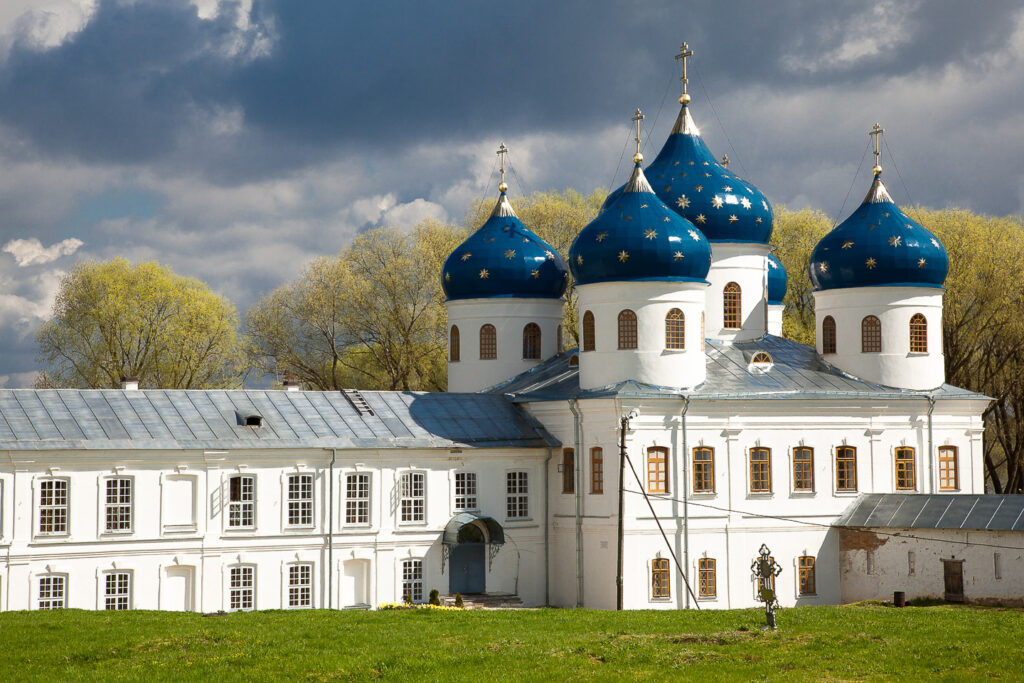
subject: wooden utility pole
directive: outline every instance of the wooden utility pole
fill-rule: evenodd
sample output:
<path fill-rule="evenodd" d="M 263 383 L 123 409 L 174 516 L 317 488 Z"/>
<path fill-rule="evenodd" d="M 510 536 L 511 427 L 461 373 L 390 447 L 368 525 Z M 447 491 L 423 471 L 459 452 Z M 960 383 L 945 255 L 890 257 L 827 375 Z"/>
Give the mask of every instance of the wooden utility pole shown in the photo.
<path fill-rule="evenodd" d="M 618 517 L 617 540 L 616 603 L 616 610 L 621 611 L 623 607 L 623 568 L 624 524 L 624 474 L 626 458 L 626 432 L 628 428 L 630 417 L 624 414 L 620 420 L 620 439 L 619 450 L 620 462 L 618 486 Z"/>

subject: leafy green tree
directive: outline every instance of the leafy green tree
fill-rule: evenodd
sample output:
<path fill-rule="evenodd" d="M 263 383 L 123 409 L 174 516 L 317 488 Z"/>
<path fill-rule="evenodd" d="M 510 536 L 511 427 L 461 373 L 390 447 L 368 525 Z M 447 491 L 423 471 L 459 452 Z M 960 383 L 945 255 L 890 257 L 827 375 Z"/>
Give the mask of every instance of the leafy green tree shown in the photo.
<path fill-rule="evenodd" d="M 233 305 L 197 280 L 176 275 L 168 268 L 152 261 L 133 265 L 123 259 L 78 264 L 63 279 L 54 305 L 53 318 L 43 324 L 37 335 L 40 362 L 45 365 L 41 382 L 52 387 L 116 388 L 123 377 L 137 377 L 143 387 L 188 389 L 237 386 L 241 383 L 244 354 L 237 331 L 238 319 Z"/>
<path fill-rule="evenodd" d="M 771 242 L 775 255 L 782 263 L 787 272 L 788 279 L 783 318 L 783 337 L 813 346 L 815 337 L 813 290 L 808 273 L 808 267 L 812 251 L 817 243 L 831 228 L 831 221 L 822 211 L 807 208 L 797 211 L 790 211 L 780 206 L 776 211 Z"/>

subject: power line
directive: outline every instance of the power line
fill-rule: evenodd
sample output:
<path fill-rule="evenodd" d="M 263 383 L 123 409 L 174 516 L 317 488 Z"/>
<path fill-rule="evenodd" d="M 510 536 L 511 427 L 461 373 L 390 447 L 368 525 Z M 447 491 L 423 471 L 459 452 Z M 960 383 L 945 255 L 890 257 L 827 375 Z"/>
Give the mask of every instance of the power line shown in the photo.
<path fill-rule="evenodd" d="M 744 176 L 749 177 L 741 158 L 738 154 L 720 118 L 712 100 L 705 86 L 703 77 L 695 61 L 694 68 L 697 73 L 697 80 L 717 122 L 725 137 L 731 151 L 733 151 L 735 161 L 739 164 Z"/>
<path fill-rule="evenodd" d="M 861 159 L 854 176 L 851 181 L 851 184 L 841 206 L 832 223 L 832 228 L 835 228 L 839 221 L 839 217 L 842 215 L 843 211 L 858 177 L 868 150 L 870 144 L 870 140 L 865 146 Z"/>
<path fill-rule="evenodd" d="M 829 529 L 838 528 L 853 532 L 885 536 L 896 538 L 949 543 L 968 546 L 985 547 L 1000 549 L 1024 550 L 1023 546 L 1014 546 L 933 538 L 893 532 L 871 531 L 850 527 L 837 527 L 833 525 L 796 519 L 792 518 L 740 510 L 698 502 L 692 499 L 683 500 L 671 497 L 658 495 L 660 498 L 725 512 L 728 512 L 766 519 L 789 522 L 795 524 Z M 638 495 L 645 495 L 644 492 L 626 489 L 626 492 Z"/>

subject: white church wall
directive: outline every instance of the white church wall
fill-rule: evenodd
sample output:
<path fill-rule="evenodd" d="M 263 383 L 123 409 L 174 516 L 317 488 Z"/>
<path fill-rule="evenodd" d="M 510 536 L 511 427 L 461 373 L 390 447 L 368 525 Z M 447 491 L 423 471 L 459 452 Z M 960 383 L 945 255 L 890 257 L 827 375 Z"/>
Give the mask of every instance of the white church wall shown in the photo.
<path fill-rule="evenodd" d="M 907 600 L 918 598 L 943 599 L 945 589 L 943 560 L 962 561 L 964 600 L 973 603 L 1024 606 L 1024 532 L 886 528 L 882 529 L 844 529 L 840 531 L 841 600 L 845 603 L 871 599 L 891 601 L 895 591 L 903 591 Z"/>
<path fill-rule="evenodd" d="M 783 322 L 783 315 L 785 306 L 781 304 L 768 304 L 768 326 L 767 333 L 776 336 L 782 336 Z"/>
<path fill-rule="evenodd" d="M 759 338 L 766 333 L 766 303 L 765 296 L 766 286 L 768 245 L 748 243 L 731 243 L 717 242 L 712 244 L 712 262 L 707 278 L 710 284 L 707 292 L 706 337 L 720 341 L 746 341 Z M 724 288 L 733 281 L 741 287 L 741 329 L 726 328 L 724 317 Z"/>

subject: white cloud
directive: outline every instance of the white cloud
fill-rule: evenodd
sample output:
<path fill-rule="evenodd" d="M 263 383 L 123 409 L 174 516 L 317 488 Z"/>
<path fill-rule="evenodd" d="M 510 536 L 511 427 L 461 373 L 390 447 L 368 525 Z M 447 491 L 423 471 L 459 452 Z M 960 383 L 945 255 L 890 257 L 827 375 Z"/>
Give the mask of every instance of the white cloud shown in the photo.
<path fill-rule="evenodd" d="M 43 264 L 54 261 L 63 256 L 74 254 L 85 243 L 77 238 L 67 238 L 48 247 L 43 247 L 42 243 L 36 237 L 28 239 L 13 239 L 3 246 L 2 251 L 13 255 L 18 266 L 22 267 Z"/>
<path fill-rule="evenodd" d="M 405 229 L 409 229 L 424 219 L 431 218 L 442 222 L 448 220 L 448 213 L 441 205 L 421 198 L 418 198 L 412 201 L 397 205 L 384 212 L 380 221 L 380 225 L 393 225 Z"/>
<path fill-rule="evenodd" d="M 26 388 L 33 387 L 38 376 L 38 371 L 24 372 L 0 375 L 0 388 Z"/>

